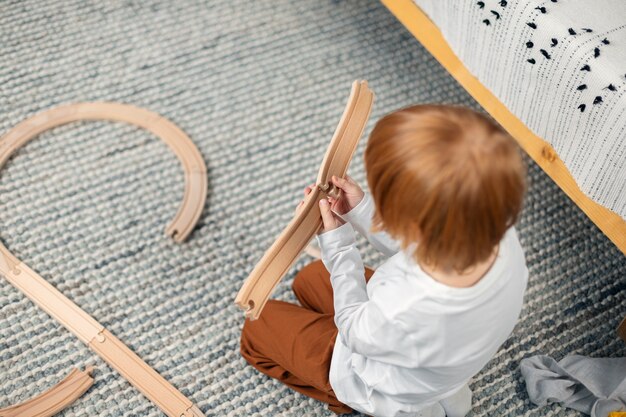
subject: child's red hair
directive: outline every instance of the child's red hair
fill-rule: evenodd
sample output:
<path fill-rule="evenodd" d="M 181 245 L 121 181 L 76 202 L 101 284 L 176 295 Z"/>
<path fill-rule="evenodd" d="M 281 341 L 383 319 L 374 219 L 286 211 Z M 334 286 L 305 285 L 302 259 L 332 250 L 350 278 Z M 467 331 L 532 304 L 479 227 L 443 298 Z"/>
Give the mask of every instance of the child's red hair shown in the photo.
<path fill-rule="evenodd" d="M 376 229 L 384 229 L 402 242 L 404 248 L 416 242 L 415 258 L 419 263 L 460 272 L 488 258 L 505 233 L 516 221 L 520 212 L 525 188 L 525 167 L 516 143 L 501 127 L 486 117 L 467 108 L 441 105 L 418 105 L 394 112 L 382 118 L 371 133 L 365 154 L 365 160 L 368 182 L 376 207 L 374 223 Z"/>

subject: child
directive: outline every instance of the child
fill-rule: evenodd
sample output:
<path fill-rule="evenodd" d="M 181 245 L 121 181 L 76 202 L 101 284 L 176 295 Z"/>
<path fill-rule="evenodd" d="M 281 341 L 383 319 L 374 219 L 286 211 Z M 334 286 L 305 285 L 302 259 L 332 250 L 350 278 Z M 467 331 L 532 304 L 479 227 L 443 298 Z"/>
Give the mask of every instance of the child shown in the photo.
<path fill-rule="evenodd" d="M 320 201 L 324 230 L 318 237 L 323 263 L 315 262 L 298 273 L 292 287 L 302 307 L 279 301 L 269 301 L 258 321 L 244 323 L 240 352 L 255 368 L 304 394 L 329 404 L 331 410 L 339 414 L 355 410 L 375 416 L 463 416 L 471 409 L 471 394 L 467 382 L 488 362 L 511 333 L 520 313 L 528 272 L 514 225 L 521 209 L 525 185 L 525 169 L 516 144 L 501 128 L 484 116 L 459 106 L 420 105 L 393 112 L 380 120 L 371 133 L 364 158 L 371 197 L 350 179 L 333 178 L 333 184 L 342 191 L 339 198 Z M 364 236 L 389 259 L 374 272 L 364 267 L 355 243 L 355 230 Z"/>

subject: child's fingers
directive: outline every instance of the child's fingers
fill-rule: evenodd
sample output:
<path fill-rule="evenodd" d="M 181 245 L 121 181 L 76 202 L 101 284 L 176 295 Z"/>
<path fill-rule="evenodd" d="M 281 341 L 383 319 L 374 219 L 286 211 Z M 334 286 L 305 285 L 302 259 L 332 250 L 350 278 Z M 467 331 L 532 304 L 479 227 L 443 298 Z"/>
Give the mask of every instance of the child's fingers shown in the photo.
<path fill-rule="evenodd" d="M 331 180 L 334 185 L 339 188 L 345 191 L 348 191 L 346 190 L 347 186 L 349 189 L 350 185 L 349 183 L 346 179 L 337 177 L 336 176 L 332 176 Z"/>
<path fill-rule="evenodd" d="M 315 184 L 312 184 L 304 188 L 304 195 L 306 196 L 312 191 L 315 186 Z"/>
<path fill-rule="evenodd" d="M 319 201 L 320 206 L 320 210 L 322 219 L 324 226 L 324 230 L 327 231 L 332 230 L 336 228 L 336 223 L 334 215 L 331 210 L 328 202 L 325 198 Z"/>
<path fill-rule="evenodd" d="M 331 210 L 331 211 L 335 211 L 335 208 L 336 210 L 338 200 L 334 198 L 329 196 L 328 198 L 327 196 L 327 202 L 328 200 Z"/>
<path fill-rule="evenodd" d="M 360 189 L 357 184 L 348 180 L 344 178 L 340 178 L 333 176 L 331 180 L 336 187 L 342 191 L 349 195 L 353 194 L 358 193 Z"/>

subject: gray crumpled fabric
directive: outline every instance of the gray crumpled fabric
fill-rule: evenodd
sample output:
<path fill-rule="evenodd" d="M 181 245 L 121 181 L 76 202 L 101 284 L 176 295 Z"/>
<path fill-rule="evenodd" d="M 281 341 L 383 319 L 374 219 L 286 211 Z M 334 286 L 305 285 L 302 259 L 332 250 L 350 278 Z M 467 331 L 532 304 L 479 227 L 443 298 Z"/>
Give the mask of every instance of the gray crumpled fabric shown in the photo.
<path fill-rule="evenodd" d="M 626 358 L 592 358 L 576 355 L 566 357 L 557 363 L 552 357 L 538 355 L 521 360 L 521 371 L 526 383 L 526 387 L 531 401 L 540 406 L 555 402 L 595 417 L 607 417 L 610 411 L 626 411 Z"/>

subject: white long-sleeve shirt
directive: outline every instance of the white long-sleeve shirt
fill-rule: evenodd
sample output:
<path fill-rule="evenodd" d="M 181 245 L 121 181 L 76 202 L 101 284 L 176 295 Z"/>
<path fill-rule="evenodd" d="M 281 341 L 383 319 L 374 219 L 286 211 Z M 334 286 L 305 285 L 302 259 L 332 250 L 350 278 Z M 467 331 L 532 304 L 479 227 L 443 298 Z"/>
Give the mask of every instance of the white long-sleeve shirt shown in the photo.
<path fill-rule="evenodd" d="M 455 288 L 439 283 L 421 269 L 409 254 L 398 250 L 399 245 L 385 233 L 370 233 L 374 207 L 371 197 L 366 194 L 361 202 L 344 217 L 346 224 L 318 236 L 323 262 L 330 273 L 334 294 L 335 322 L 339 331 L 332 358 L 329 379 L 337 398 L 354 409 L 378 417 L 411 415 L 455 393 L 490 360 L 512 331 L 520 313 L 528 275 L 523 252 L 514 228 L 509 229 L 500 243 L 496 260 L 484 277 L 470 288 Z M 366 286 L 362 260 L 356 246 L 354 229 L 360 232 L 377 248 L 390 257 L 375 273 Z"/>

